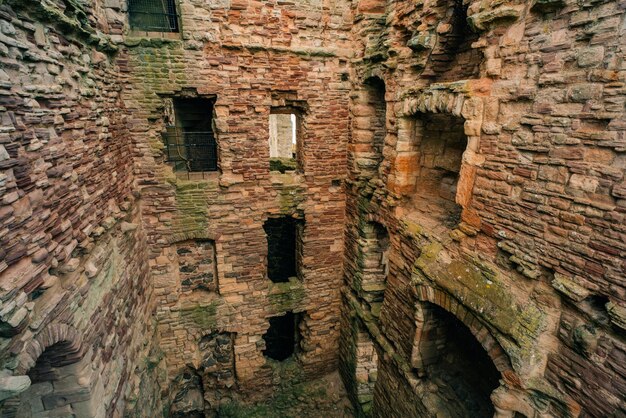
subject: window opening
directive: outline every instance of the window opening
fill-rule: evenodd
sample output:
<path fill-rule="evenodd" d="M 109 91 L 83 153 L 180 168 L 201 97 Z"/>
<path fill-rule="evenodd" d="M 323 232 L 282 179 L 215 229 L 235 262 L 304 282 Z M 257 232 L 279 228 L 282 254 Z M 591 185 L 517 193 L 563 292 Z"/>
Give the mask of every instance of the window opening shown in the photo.
<path fill-rule="evenodd" d="M 129 21 L 131 29 L 152 32 L 179 32 L 178 17 L 176 7 L 175 0 L 128 0 Z"/>
<path fill-rule="evenodd" d="M 302 222 L 296 219 L 288 217 L 282 217 L 278 218 L 271 218 L 266 221 L 264 225 L 268 246 L 267 264 L 268 268 L 267 273 L 270 280 L 275 283 L 288 282 L 290 278 L 294 278 L 298 277 L 298 269 L 299 253 L 301 238 Z"/>
<path fill-rule="evenodd" d="M 301 117 L 299 112 L 292 108 L 275 108 L 271 109 L 269 119 L 269 138 L 270 160 L 270 171 L 277 171 L 284 173 L 287 171 L 294 171 L 299 168 L 298 161 L 299 146 L 301 133 Z"/>
<path fill-rule="evenodd" d="M 269 327 L 267 332 L 263 337 L 267 348 L 262 352 L 268 358 L 279 361 L 283 361 L 291 357 L 295 352 L 300 340 L 299 325 L 301 318 L 301 314 L 295 314 L 292 312 L 287 312 L 285 315 L 269 318 Z"/>
<path fill-rule="evenodd" d="M 174 111 L 167 115 L 170 119 L 164 135 L 164 140 L 166 147 L 166 160 L 173 165 L 175 171 L 200 172 L 218 171 L 217 145 L 213 129 L 213 115 L 214 99 L 198 98 L 175 98 L 172 103 Z"/>

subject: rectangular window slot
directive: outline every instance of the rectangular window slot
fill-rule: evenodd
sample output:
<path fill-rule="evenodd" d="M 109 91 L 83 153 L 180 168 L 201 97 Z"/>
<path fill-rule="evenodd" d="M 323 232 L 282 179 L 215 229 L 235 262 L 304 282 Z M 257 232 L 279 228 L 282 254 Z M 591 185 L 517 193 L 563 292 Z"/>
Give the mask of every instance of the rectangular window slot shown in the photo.
<path fill-rule="evenodd" d="M 299 251 L 301 239 L 302 221 L 288 217 L 282 217 L 278 218 L 271 218 L 266 221 L 264 225 L 264 229 L 267 237 L 268 249 L 268 277 L 272 282 L 277 283 L 288 282 L 290 278 L 296 278 L 298 274 Z"/>
<path fill-rule="evenodd" d="M 293 356 L 300 341 L 300 331 L 299 331 L 302 314 L 295 314 L 292 312 L 287 312 L 285 315 L 269 318 L 269 327 L 263 338 L 267 347 L 263 352 L 264 356 L 277 361 L 283 361 Z"/>
<path fill-rule="evenodd" d="M 274 108 L 270 110 L 269 125 L 270 171 L 277 171 L 284 173 L 287 171 L 297 171 L 300 167 L 298 156 L 299 152 L 301 131 L 301 115 L 299 111 L 292 108 L 286 107 L 284 108 Z"/>
<path fill-rule="evenodd" d="M 167 161 L 173 165 L 175 171 L 200 172 L 218 171 L 217 145 L 213 129 L 213 113 L 214 99 L 200 98 L 174 98 L 173 103 L 174 110 L 172 123 L 166 127 L 166 131 L 163 136 Z"/>
<path fill-rule="evenodd" d="M 178 17 L 175 0 L 128 0 L 128 4 L 129 22 L 131 29 L 149 32 L 179 32 L 179 26 Z"/>
<path fill-rule="evenodd" d="M 178 15 L 176 12 L 176 4 L 175 0 L 128 0 L 128 19 L 131 29 L 149 32 L 178 32 Z"/>

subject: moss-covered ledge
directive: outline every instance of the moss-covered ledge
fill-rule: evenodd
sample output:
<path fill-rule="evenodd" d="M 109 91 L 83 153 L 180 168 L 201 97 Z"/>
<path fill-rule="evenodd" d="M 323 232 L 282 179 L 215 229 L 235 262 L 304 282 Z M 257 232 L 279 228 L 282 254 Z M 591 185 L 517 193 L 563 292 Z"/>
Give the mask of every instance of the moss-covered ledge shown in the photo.
<path fill-rule="evenodd" d="M 437 241 L 424 246 L 420 256 L 416 261 L 413 268 L 412 281 L 414 286 L 426 286 L 440 289 L 452 297 L 460 304 L 469 310 L 485 324 L 493 333 L 494 338 L 499 342 L 508 355 L 514 370 L 523 379 L 542 375 L 545 364 L 544 350 L 539 347 L 543 334 L 550 331 L 550 316 L 525 292 L 513 290 L 497 269 L 475 260 L 469 260 L 453 255 Z"/>
<path fill-rule="evenodd" d="M 298 312 L 304 310 L 305 292 L 305 288 L 302 282 L 295 277 L 291 277 L 288 282 L 282 283 L 271 283 L 269 286 L 269 290 L 267 296 L 269 303 L 269 307 L 272 315 L 281 314 L 290 311 Z"/>

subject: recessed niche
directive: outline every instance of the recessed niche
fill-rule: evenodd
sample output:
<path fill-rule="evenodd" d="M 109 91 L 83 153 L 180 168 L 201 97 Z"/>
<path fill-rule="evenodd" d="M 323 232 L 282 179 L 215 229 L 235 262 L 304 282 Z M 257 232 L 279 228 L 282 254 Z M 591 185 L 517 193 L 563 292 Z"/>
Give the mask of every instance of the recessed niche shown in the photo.
<path fill-rule="evenodd" d="M 287 312 L 285 315 L 269 318 L 269 327 L 263 338 L 267 347 L 263 352 L 264 356 L 277 361 L 283 361 L 293 356 L 300 341 L 300 335 L 299 324 L 301 320 L 301 314 L 295 314 L 292 312 Z"/>
<path fill-rule="evenodd" d="M 495 365 L 485 350 L 466 325 L 449 312 L 434 304 L 423 303 L 424 322 L 420 330 L 421 336 L 416 352 L 419 352 L 421 360 L 421 369 L 419 373 L 437 384 L 445 398 L 458 409 L 461 416 L 482 417 L 493 416 L 495 411 L 490 398 L 492 391 L 499 387 L 499 383 L 501 376 Z"/>
<path fill-rule="evenodd" d="M 278 218 L 269 218 L 264 225 L 268 245 L 267 266 L 267 273 L 268 277 L 272 282 L 277 283 L 288 282 L 290 278 L 298 278 L 299 253 L 303 223 L 302 221 L 289 217 L 280 217 Z"/>
<path fill-rule="evenodd" d="M 78 342 L 62 340 L 46 348 L 36 361 L 35 365 L 29 370 L 27 374 L 31 380 L 31 386 L 15 398 L 3 405 L 0 415 L 4 417 L 15 416 L 19 417 L 42 416 L 67 416 L 67 411 L 78 410 L 86 410 L 93 411 L 94 416 L 106 413 L 97 399 L 92 398 L 91 389 L 97 386 L 98 375 L 92 373 L 88 359 L 82 356 L 81 348 Z"/>
<path fill-rule="evenodd" d="M 372 313 L 377 316 L 382 304 L 387 283 L 388 268 L 389 235 L 386 228 L 381 224 L 374 222 L 367 222 L 363 226 L 360 232 L 360 246 L 362 255 L 361 260 L 362 273 L 360 286 L 361 290 L 361 295 L 370 306 Z"/>
<path fill-rule="evenodd" d="M 472 44 L 479 39 L 479 34 L 472 31 L 467 21 L 467 13 L 468 5 L 461 0 L 450 2 L 451 16 L 449 30 L 439 34 L 439 41 L 437 46 L 433 51 L 430 57 L 431 66 L 429 69 L 435 82 L 449 82 L 470 79 L 478 77 L 483 56 L 481 51 L 472 48 Z M 431 74 L 423 74 L 426 76 Z"/>
<path fill-rule="evenodd" d="M 462 118 L 447 114 L 417 114 L 411 121 L 411 141 L 417 157 L 413 182 L 415 187 L 410 200 L 410 204 L 414 209 L 423 214 L 425 218 L 432 220 L 449 228 L 454 228 L 459 223 L 462 207 L 456 203 L 457 189 L 463 154 L 467 146 L 467 138 L 464 133 L 464 122 Z"/>
<path fill-rule="evenodd" d="M 367 105 L 370 109 L 371 117 L 370 129 L 371 133 L 371 143 L 373 156 L 375 163 L 375 169 L 377 170 L 383 158 L 383 151 L 386 134 L 386 106 L 385 95 L 386 89 L 383 80 L 376 78 L 369 78 L 365 84 L 365 89 L 367 93 Z"/>
<path fill-rule="evenodd" d="M 383 160 L 383 152 L 386 135 L 386 103 L 385 98 L 386 90 L 384 81 L 377 77 L 369 77 L 363 84 L 361 89 L 357 91 L 353 98 L 352 114 L 353 118 L 352 128 L 353 132 L 352 138 L 353 142 L 354 166 L 357 175 L 370 178 L 376 175 Z"/>
<path fill-rule="evenodd" d="M 213 292 L 218 292 L 218 288 L 215 247 L 214 241 L 208 240 L 191 240 L 182 242 L 177 244 L 176 249 L 178 257 L 179 271 L 179 275 L 182 291 L 190 291 L 201 290 Z"/>

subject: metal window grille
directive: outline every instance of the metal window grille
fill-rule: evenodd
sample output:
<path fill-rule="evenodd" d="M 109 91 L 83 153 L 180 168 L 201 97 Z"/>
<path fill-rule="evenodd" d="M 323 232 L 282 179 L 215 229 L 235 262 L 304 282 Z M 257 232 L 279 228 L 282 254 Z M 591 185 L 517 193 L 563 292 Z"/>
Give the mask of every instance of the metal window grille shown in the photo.
<path fill-rule="evenodd" d="M 185 131 L 179 128 L 173 127 L 167 127 L 166 133 L 164 131 L 163 137 L 166 148 L 166 157 L 168 162 L 173 164 L 176 171 L 198 172 L 217 171 L 217 146 L 214 133 L 210 131 L 203 132 L 195 131 Z"/>
<path fill-rule="evenodd" d="M 129 19 L 130 25 L 132 29 L 142 30 L 150 32 L 179 32 L 178 16 L 177 14 L 175 0 L 128 0 Z"/>

